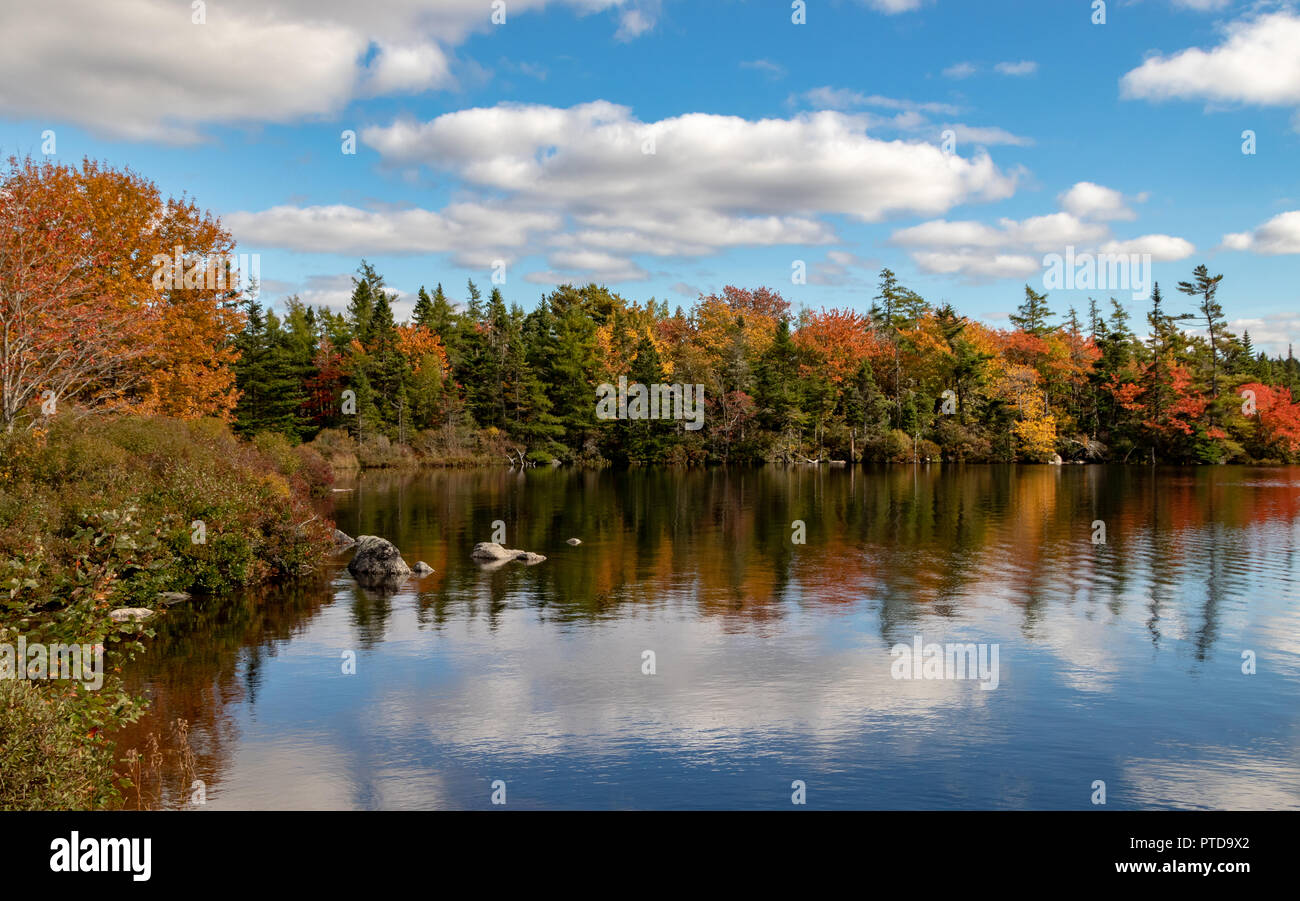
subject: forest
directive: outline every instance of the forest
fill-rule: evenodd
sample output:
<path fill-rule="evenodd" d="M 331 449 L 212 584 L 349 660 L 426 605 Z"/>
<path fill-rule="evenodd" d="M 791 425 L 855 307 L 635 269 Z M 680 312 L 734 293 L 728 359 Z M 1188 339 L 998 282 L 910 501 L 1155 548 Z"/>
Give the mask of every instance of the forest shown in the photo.
<path fill-rule="evenodd" d="M 1300 458 L 1300 363 L 1257 351 L 1248 333 L 1232 334 L 1222 302 L 1231 285 L 1200 264 L 1167 291 L 1157 283 L 1138 321 L 1114 298 L 1090 299 L 1086 309 L 1053 309 L 1051 297 L 1027 284 L 1006 328 L 994 328 L 917 294 L 887 268 L 856 309 L 796 308 L 775 289 L 729 287 L 677 309 L 654 297 L 638 302 L 595 284 L 557 286 L 527 311 L 498 286 L 465 285 L 465 302 L 453 302 L 436 278 L 419 288 L 409 320 L 396 319 L 397 294 L 373 265 L 361 260 L 346 310 L 311 307 L 294 295 L 265 305 L 235 278 L 158 279 L 156 259 L 183 259 L 186 267 L 228 266 L 236 241 L 217 218 L 187 198 L 162 200 L 158 187 L 139 174 L 86 161 L 77 166 L 14 159 L 4 177 L 0 240 L 0 324 L 8 336 L 0 362 L 4 429 L 44 429 L 61 408 L 224 420 L 245 437 L 277 432 L 293 444 L 310 443 L 336 465 L 470 464 L 685 465 L 854 461 L 1052 462 L 1073 460 L 1176 463 L 1293 462 Z M 704 428 L 695 430 L 678 421 L 602 420 L 596 414 L 597 385 L 630 381 L 704 385 Z"/>

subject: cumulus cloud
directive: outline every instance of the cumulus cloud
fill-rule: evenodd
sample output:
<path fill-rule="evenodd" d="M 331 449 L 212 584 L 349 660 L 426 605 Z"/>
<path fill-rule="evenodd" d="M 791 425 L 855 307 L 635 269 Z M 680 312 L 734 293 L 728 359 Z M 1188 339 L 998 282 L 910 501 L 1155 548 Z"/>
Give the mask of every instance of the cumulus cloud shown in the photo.
<path fill-rule="evenodd" d="M 357 97 L 441 89 L 454 86 L 450 52 L 472 32 L 490 29 L 491 7 L 483 0 L 390 0 L 362 5 L 349 0 L 229 0 L 208 4 L 204 23 L 194 24 L 190 4 L 159 0 L 116 0 L 109 6 L 93 0 L 44 0 L 38 3 L 0 3 L 0 31 L 5 37 L 5 52 L 0 55 L 0 114 L 72 122 L 111 137 L 181 143 L 201 141 L 205 125 L 303 121 L 333 115 Z M 583 14 L 615 9 L 621 15 L 619 34 L 626 39 L 651 28 L 657 4 L 627 0 L 509 0 L 508 15 L 513 17 L 547 7 L 566 7 Z"/>
<path fill-rule="evenodd" d="M 1226 25 L 1224 40 L 1209 50 L 1190 48 L 1168 55 L 1155 55 L 1121 78 L 1121 96 L 1157 101 L 1172 99 L 1193 99 L 1271 106 L 1300 105 L 1300 14 L 1284 9 Z"/>
<path fill-rule="evenodd" d="M 1197 249 L 1192 243 L 1183 238 L 1161 234 L 1150 234 L 1131 239 L 1110 241 L 1102 245 L 1101 251 L 1108 254 L 1131 255 L 1149 255 L 1154 262 L 1169 262 L 1185 259 L 1193 255 Z"/>
<path fill-rule="evenodd" d="M 941 71 L 945 77 L 958 80 L 968 78 L 975 74 L 977 70 L 976 66 L 968 62 L 959 62 L 948 67 Z"/>
<path fill-rule="evenodd" d="M 237 211 L 223 218 L 243 246 L 287 249 L 302 252 L 335 253 L 353 256 L 368 254 L 455 253 L 457 260 L 465 266 L 490 267 L 495 259 L 514 259 L 534 232 L 559 228 L 560 217 L 545 212 L 509 211 L 473 203 L 455 203 L 438 212 L 421 209 L 391 210 L 367 210 L 345 205 L 299 207 L 284 205 L 257 212 Z"/>
<path fill-rule="evenodd" d="M 1281 213 L 1250 232 L 1228 234 L 1224 236 L 1222 243 L 1224 249 L 1255 252 L 1259 254 L 1270 255 L 1300 254 L 1300 210 Z"/>
<path fill-rule="evenodd" d="M 1300 312 L 1284 312 L 1248 318 L 1233 319 L 1229 323 L 1229 329 L 1238 336 L 1248 331 L 1256 349 L 1273 356 L 1286 356 L 1296 344 L 1300 344 Z"/>
<path fill-rule="evenodd" d="M 362 131 L 361 140 L 394 167 L 434 169 L 454 176 L 465 192 L 482 194 L 482 201 L 463 201 L 441 210 L 364 210 L 347 206 L 289 207 L 233 214 L 225 218 L 242 244 L 350 254 L 452 252 L 461 260 L 515 259 L 533 252 L 546 253 L 551 270 L 616 281 L 646 276 L 632 255 L 671 257 L 704 256 L 729 247 L 833 244 L 837 239 L 829 215 L 870 223 L 901 214 L 938 215 L 959 204 L 1005 198 L 1015 191 L 1015 178 L 1000 171 L 985 153 L 969 158 L 947 155 L 932 144 L 871 138 L 855 116 L 829 111 L 758 121 L 696 113 L 649 123 L 636 119 L 627 108 L 599 101 L 568 108 L 508 105 L 449 113 L 427 122 L 400 121 Z"/>
<path fill-rule="evenodd" d="M 1103 220 L 1112 219 L 1132 220 L 1137 216 L 1127 207 L 1123 195 L 1116 190 L 1085 181 L 1076 184 L 1058 198 L 1062 209 L 1078 217 Z"/>
<path fill-rule="evenodd" d="M 1061 212 L 1018 220 L 1003 217 L 995 225 L 971 220 L 933 220 L 893 232 L 889 244 L 906 249 L 919 267 L 926 272 L 962 276 L 973 281 L 1015 277 L 1021 279 L 1043 270 L 1043 253 L 1063 254 L 1071 246 L 1079 253 L 1149 254 L 1154 262 L 1184 259 L 1196 251 L 1194 246 L 1184 239 L 1158 233 L 1125 240 L 1115 239 L 1104 220 L 1129 217 L 1116 215 L 1124 209 L 1120 193 L 1103 186 L 1082 182 L 1060 195 Z"/>

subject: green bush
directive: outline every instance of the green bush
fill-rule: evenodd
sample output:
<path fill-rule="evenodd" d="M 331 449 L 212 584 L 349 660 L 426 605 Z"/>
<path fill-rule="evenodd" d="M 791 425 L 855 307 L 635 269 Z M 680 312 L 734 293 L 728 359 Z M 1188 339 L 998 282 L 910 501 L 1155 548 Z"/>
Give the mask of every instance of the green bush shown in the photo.
<path fill-rule="evenodd" d="M 78 810 L 109 806 L 119 798 L 115 785 L 113 745 L 99 736 L 86 733 L 77 695 L 59 686 L 37 686 L 23 680 L 0 680 L 0 810 Z"/>

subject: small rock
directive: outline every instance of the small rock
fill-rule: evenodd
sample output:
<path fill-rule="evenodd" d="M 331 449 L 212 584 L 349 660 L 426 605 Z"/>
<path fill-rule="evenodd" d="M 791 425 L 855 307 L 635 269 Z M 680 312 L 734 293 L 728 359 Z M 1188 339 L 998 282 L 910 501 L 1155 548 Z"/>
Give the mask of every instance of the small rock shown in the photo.
<path fill-rule="evenodd" d="M 191 595 L 186 592 L 175 591 L 177 592 L 162 592 L 157 595 L 157 600 L 165 606 L 173 606 L 191 599 Z"/>
<path fill-rule="evenodd" d="M 341 547 L 351 546 L 356 541 L 340 530 L 334 528 L 333 533 L 333 540 L 336 546 Z"/>
<path fill-rule="evenodd" d="M 566 540 L 566 544 L 573 546 L 577 546 L 582 544 L 581 540 L 577 538 L 571 538 Z"/>
<path fill-rule="evenodd" d="M 150 618 L 154 615 L 154 611 L 145 608 L 127 607 L 114 609 L 108 614 L 112 620 L 116 622 L 137 621 L 142 621 Z"/>
<path fill-rule="evenodd" d="M 412 569 L 413 572 L 417 575 L 426 575 L 435 571 L 433 568 L 423 561 L 418 561 Z"/>

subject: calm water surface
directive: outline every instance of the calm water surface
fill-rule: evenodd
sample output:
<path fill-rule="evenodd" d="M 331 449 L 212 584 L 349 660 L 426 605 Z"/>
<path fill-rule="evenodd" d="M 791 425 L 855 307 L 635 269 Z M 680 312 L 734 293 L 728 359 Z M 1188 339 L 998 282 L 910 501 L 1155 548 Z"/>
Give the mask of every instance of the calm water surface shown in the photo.
<path fill-rule="evenodd" d="M 490 471 L 364 475 L 333 496 L 333 513 L 344 532 L 384 536 L 437 571 L 388 596 L 359 589 L 339 559 L 317 583 L 264 594 L 202 601 L 171 613 L 129 677 L 155 700 L 154 712 L 120 739 L 126 749 L 161 734 L 164 760 L 149 803 L 185 807 L 192 776 L 206 783 L 207 809 L 426 809 L 490 807 L 493 780 L 505 781 L 509 808 L 790 808 L 793 780 L 805 781 L 809 808 L 1091 808 L 1094 780 L 1105 781 L 1107 808 L 1300 808 L 1300 468 L 900 467 L 870 469 L 750 469 L 628 472 Z M 925 642 L 996 645 L 999 677 L 994 691 L 971 679 L 894 679 L 890 649 Z M 474 542 L 491 539 L 495 519 L 505 522 L 507 545 L 548 555 L 546 563 L 484 571 L 467 557 Z M 170 725 L 187 722 L 192 772 Z M 1243 674 L 1243 651 L 1253 651 L 1257 673 Z M 806 544 L 792 543 L 794 521 L 805 523 Z M 343 674 L 344 653 L 355 652 L 356 674 Z M 642 673 L 646 650 L 655 652 L 655 674 Z M 1096 521 L 1105 523 L 1106 544 L 1093 543 Z"/>

